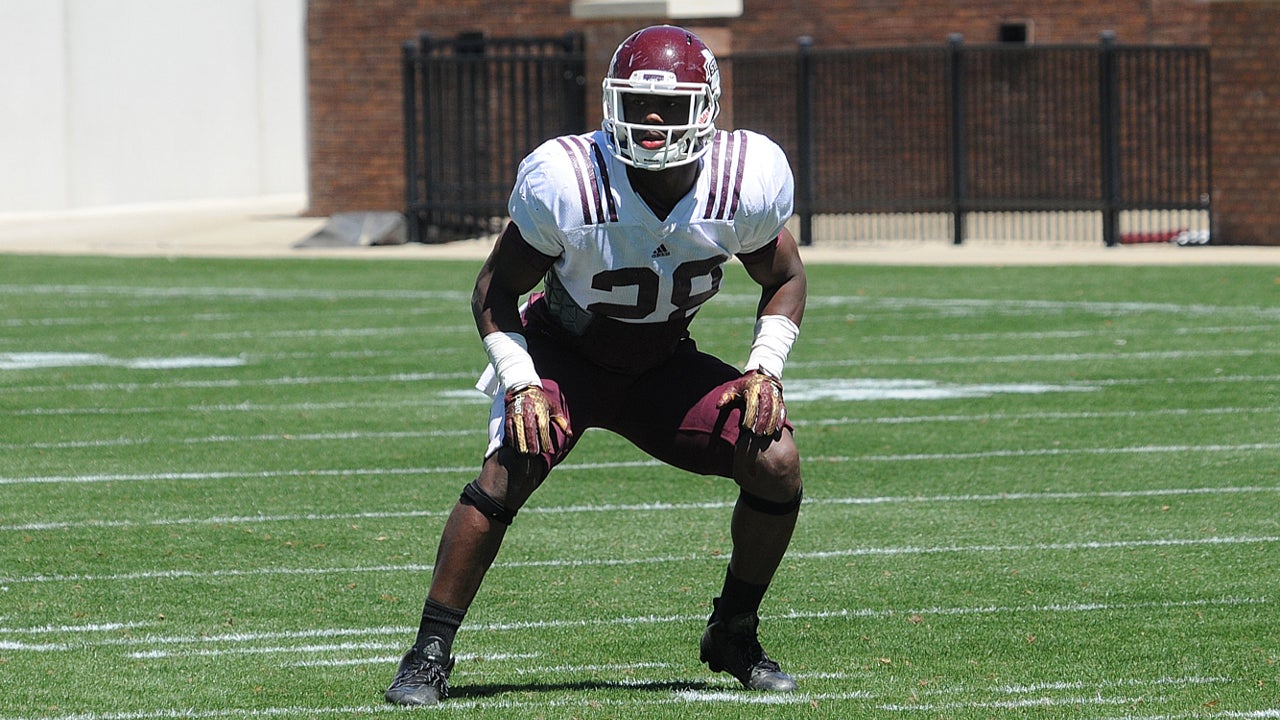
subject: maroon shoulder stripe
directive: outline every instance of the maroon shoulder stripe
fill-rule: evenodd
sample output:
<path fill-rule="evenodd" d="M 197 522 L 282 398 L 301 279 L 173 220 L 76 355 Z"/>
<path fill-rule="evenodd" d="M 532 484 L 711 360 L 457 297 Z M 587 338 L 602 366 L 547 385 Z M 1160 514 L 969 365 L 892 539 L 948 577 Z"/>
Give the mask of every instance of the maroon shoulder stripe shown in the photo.
<path fill-rule="evenodd" d="M 748 138 L 745 133 L 735 132 L 734 134 L 741 137 L 738 146 L 738 156 L 736 166 L 734 185 L 732 193 L 732 202 L 727 214 L 727 219 L 733 219 L 739 206 L 740 197 L 744 174 L 747 154 L 747 146 Z"/>
<path fill-rule="evenodd" d="M 595 185 L 593 168 L 586 158 L 584 150 L 573 137 L 561 137 L 556 140 L 566 152 L 574 168 L 578 184 L 584 224 L 594 224 L 599 213 L 593 214 L 592 210 L 599 207 L 598 190 Z"/>
<path fill-rule="evenodd" d="M 719 133 L 713 146 L 709 168 L 714 175 L 710 185 L 709 195 L 704 214 L 704 219 L 732 220 L 739 205 L 743 178 L 745 172 L 747 136 L 742 131 Z"/>
<path fill-rule="evenodd" d="M 590 144 L 598 168 L 603 185 L 603 192 L 608 208 L 608 216 L 607 220 L 611 222 L 618 222 L 618 216 L 617 211 L 613 197 L 611 187 L 606 161 L 597 143 L 592 140 Z"/>
<path fill-rule="evenodd" d="M 737 133 L 726 133 L 726 140 L 725 151 L 719 178 L 721 186 L 718 199 L 719 208 L 715 214 L 716 219 L 726 220 L 726 211 L 730 189 L 729 185 L 731 177 L 730 168 L 737 149 Z"/>
<path fill-rule="evenodd" d="M 713 138 L 709 161 L 704 170 L 717 176 L 720 171 L 721 146 L 727 133 L 717 132 Z M 703 219 L 710 219 L 714 213 L 718 198 L 718 183 L 713 179 L 709 184 L 709 191 L 705 206 Z"/>

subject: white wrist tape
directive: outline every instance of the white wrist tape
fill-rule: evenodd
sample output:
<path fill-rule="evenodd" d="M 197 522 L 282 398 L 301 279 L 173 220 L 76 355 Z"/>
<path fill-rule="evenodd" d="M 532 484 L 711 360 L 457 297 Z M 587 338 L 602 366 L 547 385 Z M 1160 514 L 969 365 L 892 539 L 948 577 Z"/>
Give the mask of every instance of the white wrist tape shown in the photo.
<path fill-rule="evenodd" d="M 531 385 L 541 386 L 541 382 L 533 361 L 527 350 L 527 342 L 523 335 L 517 333 L 493 332 L 482 338 L 486 352 L 502 386 L 509 390 L 515 390 Z"/>
<path fill-rule="evenodd" d="M 749 371 L 759 369 L 775 377 L 780 379 L 789 353 L 799 333 L 799 328 L 790 318 L 780 315 L 766 315 L 759 317 L 756 323 L 751 351 L 744 370 Z"/>

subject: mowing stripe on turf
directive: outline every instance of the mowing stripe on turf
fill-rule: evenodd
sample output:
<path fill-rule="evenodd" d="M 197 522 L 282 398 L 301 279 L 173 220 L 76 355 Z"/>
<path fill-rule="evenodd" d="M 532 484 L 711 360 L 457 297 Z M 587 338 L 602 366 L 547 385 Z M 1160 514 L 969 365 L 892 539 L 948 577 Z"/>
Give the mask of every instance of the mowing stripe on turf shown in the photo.
<path fill-rule="evenodd" d="M 805 509 L 810 510 L 817 507 L 904 504 L 1037 501 L 1163 497 L 1280 493 L 1280 487 L 1262 486 L 1228 486 L 1189 488 L 1154 488 L 1138 490 L 1049 492 L 1012 492 L 993 494 L 977 494 L 856 497 L 823 497 L 810 494 L 805 497 Z M 312 522 L 447 517 L 450 511 L 413 510 L 409 511 L 373 511 L 342 513 L 315 513 L 165 518 L 142 520 L 115 520 L 91 519 L 71 521 L 49 521 L 4 525 L 0 525 L 0 531 L 45 531 L 84 528 L 152 527 Z M 734 507 L 735 500 L 687 503 L 654 502 L 650 503 L 573 505 L 567 506 L 537 506 L 521 509 L 526 514 L 566 514 L 589 513 L 686 512 L 696 510 L 722 510 Z"/>
<path fill-rule="evenodd" d="M 1256 413 L 1278 413 L 1280 407 L 1258 406 L 1253 407 L 1179 408 L 1160 408 L 1148 410 L 1088 411 L 1049 411 L 1018 413 L 989 413 L 934 415 L 906 415 L 873 417 L 791 418 L 796 426 L 827 426 L 853 424 L 963 423 L 997 421 L 1100 419 L 1214 415 L 1228 416 Z M 1 416 L 125 415 L 182 412 L 187 413 L 248 412 L 266 413 L 273 412 L 292 413 L 300 411 L 317 411 L 374 408 L 428 407 L 459 404 L 457 395 L 450 393 L 446 396 L 400 400 L 375 399 L 358 401 L 275 403 L 249 403 L 116 407 L 31 407 L 0 411 Z M 485 397 L 477 393 L 475 402 L 488 402 Z M 796 403 L 788 397 L 788 406 Z"/>
<path fill-rule="evenodd" d="M 89 392 L 134 392 L 151 390 L 307 386 L 331 384 L 389 384 L 462 380 L 469 383 L 479 377 L 480 369 L 445 373 L 398 373 L 385 375 L 297 376 L 256 379 L 208 379 L 159 381 L 147 383 L 93 383 L 25 386 L 21 385 L 0 386 L 0 394 L 17 393 L 33 394 L 70 391 Z M 1280 382 L 1280 375 L 1218 375 L 1192 377 L 1075 379 L 1058 383 L 1067 386 L 1084 387 L 1197 384 L 1202 383 L 1237 383 L 1244 384 Z M 867 360 L 857 362 L 865 364 L 876 363 L 895 366 L 909 363 L 900 359 L 884 359 L 883 361 Z M 987 362 L 989 358 L 978 356 L 967 360 L 979 364 Z M 467 389 L 467 395 L 481 398 L 479 394 Z M 1107 355 L 1108 359 L 1125 359 Z M 1265 351 L 1271 355 L 1280 351 Z"/>
<path fill-rule="evenodd" d="M 335 431 L 319 433 L 280 433 L 249 435 L 215 435 L 200 437 L 146 437 L 23 443 L 0 443 L 0 450 L 45 449 L 64 449 L 162 444 L 180 445 L 259 442 L 352 441 L 446 437 L 486 436 L 483 428 L 472 429 L 391 431 Z M 1204 415 L 1221 416 L 1280 413 L 1280 407 L 1228 407 L 1199 409 L 1171 408 L 1143 411 L 1133 411 L 1001 413 L 852 418 L 847 417 L 792 421 L 796 426 L 889 425 L 933 423 L 958 423 L 1045 420 L 1136 419 L 1151 417 L 1190 417 Z M 369 403 L 370 408 L 380 404 Z"/>
<path fill-rule="evenodd" d="M 0 485 L 45 484 L 75 484 L 113 482 L 205 481 L 233 479 L 263 479 L 297 477 L 334 477 L 468 474 L 476 472 L 474 466 L 436 466 L 434 467 L 318 469 L 266 471 L 229 471 L 45 476 L 0 477 Z M 855 456 L 810 456 L 805 461 L 827 463 L 946 461 L 1009 457 L 1080 455 L 1186 454 L 1254 452 L 1280 449 L 1280 442 L 1269 443 L 1145 446 L 1105 448 L 1040 448 L 995 450 L 967 453 L 929 453 Z M 587 463 L 564 463 L 555 469 L 560 473 L 631 467 L 667 467 L 658 460 Z"/>
<path fill-rule="evenodd" d="M 843 703 L 868 700 L 870 694 L 859 691 L 840 693 L 790 693 L 779 695 L 740 692 L 676 691 L 702 693 L 698 695 L 663 697 L 639 697 L 627 700 L 591 697 L 571 700 L 522 701 L 493 698 L 471 699 L 456 697 L 430 709 L 433 714 L 479 710 L 496 710 L 535 713 L 541 710 L 565 708 L 582 711 L 597 711 L 602 708 L 653 707 L 681 704 L 710 704 L 815 706 L 824 703 Z M 258 718 L 386 715 L 410 712 L 404 708 L 384 704 L 337 707 L 286 707 L 218 710 L 160 709 L 145 711 L 88 713 L 30 716 L 0 716 L 0 720 L 204 720 L 237 719 L 254 720 Z M 1280 707 L 1248 711 L 1198 711 L 1182 714 L 1169 714 L 1106 716 L 1111 720 L 1273 720 L 1280 717 Z M 1161 698 L 1144 696 L 1110 699 L 1088 696 L 1065 699 L 1051 706 L 1072 705 L 1081 707 L 1125 705 L 1148 705 Z M 953 710 L 1021 709 L 1028 705 L 1010 706 L 976 702 L 951 704 Z M 601 683 L 607 687 L 664 689 L 672 683 Z M 884 705 L 886 713 L 891 707 L 902 713 L 936 711 L 916 705 Z"/>
<path fill-rule="evenodd" d="M 771 621 L 793 621 L 876 619 L 919 616 L 938 616 L 957 617 L 1001 615 L 1107 613 L 1162 611 L 1195 608 L 1269 606 L 1273 602 L 1265 598 L 1226 598 L 1131 603 L 1078 603 L 1012 606 L 941 607 L 894 609 L 872 608 L 801 611 L 791 611 L 768 616 Z M 152 650 L 129 653 L 141 659 L 166 657 L 185 653 L 155 649 L 166 646 L 240 645 L 272 641 L 324 639 L 342 637 L 390 637 L 405 639 L 408 628 L 387 626 L 368 628 L 319 628 L 301 631 L 275 631 L 167 636 L 150 635 L 100 638 L 86 638 L 74 630 L 67 633 L 75 638 L 74 643 L 15 644 L 11 649 L 33 652 L 53 652 L 85 647 L 152 647 Z M 706 615 L 651 615 L 592 619 L 578 619 L 477 623 L 467 625 L 468 632 L 500 632 L 537 630 L 577 630 L 590 627 L 618 627 L 675 624 L 697 624 L 706 622 Z M 268 647 L 265 652 L 287 652 L 296 645 Z M 476 656 L 491 660 L 504 656 L 481 653 Z"/>
<path fill-rule="evenodd" d="M 785 556 L 790 560 L 810 559 L 815 560 L 854 557 L 891 557 L 941 554 L 1055 552 L 1242 545 L 1267 545 L 1280 542 L 1280 536 L 1232 536 L 1228 537 L 1169 538 L 1133 540 L 1013 544 L 878 547 L 814 551 L 790 551 Z M 335 567 L 280 567 L 241 569 L 159 570 L 109 574 L 46 574 L 0 577 L 0 583 L 8 585 L 66 582 L 128 582 L 161 579 L 202 579 L 232 577 L 292 576 L 409 572 L 417 574 L 433 572 L 434 565 L 411 563 L 400 565 L 382 565 Z M 495 562 L 493 567 L 510 568 L 553 568 L 616 567 L 673 563 L 708 562 L 722 563 L 724 559 L 716 555 L 676 555 L 636 558 L 582 558 Z"/>

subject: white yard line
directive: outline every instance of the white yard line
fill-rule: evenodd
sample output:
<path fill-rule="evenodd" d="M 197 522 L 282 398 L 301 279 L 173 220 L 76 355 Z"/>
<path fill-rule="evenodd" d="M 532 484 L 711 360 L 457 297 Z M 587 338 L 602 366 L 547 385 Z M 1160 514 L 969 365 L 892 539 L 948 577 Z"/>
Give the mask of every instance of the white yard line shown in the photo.
<path fill-rule="evenodd" d="M 475 467 L 471 465 L 459 466 L 282 470 L 274 471 L 234 471 L 96 474 L 89 475 L 0 477 L 0 485 L 49 484 L 78 484 L 112 482 L 140 482 L 173 481 L 192 482 L 234 479 L 263 479 L 297 477 L 337 477 L 427 475 L 474 473 Z M 851 456 L 809 456 L 805 461 L 838 464 L 868 462 L 908 462 L 1019 457 L 1085 455 L 1179 454 L 1232 453 L 1280 450 L 1280 442 L 1264 443 L 1185 445 L 1149 445 L 1125 447 L 1047 448 L 1006 449 L 967 453 L 930 453 Z M 586 463 L 564 463 L 555 469 L 560 473 L 631 467 L 666 467 L 657 460 Z"/>
<path fill-rule="evenodd" d="M 857 358 L 826 360 L 789 362 L 786 369 L 799 368 L 809 369 L 835 367 L 956 365 L 979 364 L 1006 364 L 1094 362 L 1098 361 L 1121 362 L 1160 360 L 1180 360 L 1204 358 L 1244 358 L 1280 354 L 1280 349 L 1224 349 L 1190 351 L 1182 350 L 1132 352 L 1112 352 L 1030 354 L 965 356 Z"/>
<path fill-rule="evenodd" d="M 858 295 L 818 295 L 809 298 L 809 305 L 815 308 L 850 307 L 941 311 L 961 309 L 988 312 L 1004 310 L 1027 311 L 1039 313 L 1072 311 L 1108 315 L 1129 315 L 1137 313 L 1153 313 L 1186 317 L 1220 314 L 1254 314 L 1267 317 L 1280 317 L 1280 308 L 1257 305 L 1236 306 L 1174 303 L 966 298 L 878 297 Z M 198 298 L 223 298 L 233 300 L 319 299 L 329 301 L 351 299 L 407 300 L 447 302 L 464 306 L 470 301 L 470 292 L 462 290 L 417 290 L 331 289 L 187 286 L 155 287 L 101 285 L 0 283 L 0 295 L 61 295 L 73 298 L 103 296 L 145 299 Z M 725 292 L 718 295 L 717 302 L 755 307 L 759 300 L 758 295 Z"/>
<path fill-rule="evenodd" d="M 1267 443 L 1184 445 L 1150 445 L 1116 448 L 1042 448 L 997 450 L 967 453 L 934 453 L 812 457 L 806 458 L 811 462 L 845 463 L 850 462 L 885 462 L 963 460 L 1011 457 L 1065 456 L 1080 455 L 1108 455 L 1247 452 L 1275 450 L 1280 449 L 1280 442 Z"/>
<path fill-rule="evenodd" d="M 300 299 L 331 301 L 345 299 L 405 300 L 446 302 L 464 305 L 470 301 L 470 291 L 430 290 L 325 289 L 287 289 L 256 287 L 173 286 L 165 287 L 53 284 L 22 284 L 2 283 L 0 287 L 0 295 L 15 295 L 24 296 L 39 295 L 64 296 L 78 298 L 99 296 L 124 297 L 143 299 L 202 298 L 218 298 L 250 301 Z"/>
<path fill-rule="evenodd" d="M 231 435 L 219 435 L 185 438 L 117 438 L 105 440 L 68 441 L 15 444 L 0 443 L 0 450 L 40 449 L 44 450 L 57 449 L 92 448 L 155 445 L 239 444 L 255 442 L 282 442 L 286 443 L 315 441 L 320 442 L 411 439 L 472 436 L 484 438 L 483 430 L 424 430 L 420 431 L 359 431 L 312 433 L 277 433 L 245 436 Z"/>
<path fill-rule="evenodd" d="M 260 442 L 353 441 L 450 437 L 485 437 L 485 428 L 477 427 L 472 429 L 393 431 L 346 431 L 315 433 L 294 433 L 286 432 L 252 435 L 215 435 L 199 437 L 147 437 L 52 441 L 28 443 L 0 443 L 0 450 L 93 448 L 150 445 L 187 445 L 224 443 L 233 444 Z M 1018 422 L 1029 420 L 1085 420 L 1123 418 L 1222 416 L 1280 413 L 1280 407 L 1223 407 L 1197 409 L 1173 408 L 1139 411 L 997 413 L 854 418 L 846 417 L 811 420 L 793 419 L 795 426 L 888 425 L 933 423 Z M 80 410 L 88 414 L 98 414 L 91 410 L 110 411 L 102 408 Z M 242 406 L 225 406 L 231 409 L 246 409 Z M 312 410 L 319 404 L 308 404 Z M 294 404 L 291 411 L 300 409 Z M 382 406 L 371 402 L 368 406 Z"/>
<path fill-rule="evenodd" d="M 433 372 L 411 373 L 398 373 L 382 375 L 310 376 L 293 376 L 246 380 L 229 378 L 159 381 L 148 383 L 84 383 L 80 384 L 0 387 L 0 394 L 17 393 L 35 394 L 39 393 L 72 391 L 93 392 L 133 392 L 147 390 L 188 389 L 219 389 L 257 387 L 308 386 L 332 384 L 387 384 L 429 382 L 445 380 L 475 380 L 480 373 L 476 371 L 437 373 Z"/>
<path fill-rule="evenodd" d="M 32 394 L 73 391 L 84 392 L 130 392 L 178 389 L 215 389 L 343 384 L 391 384 L 462 380 L 469 384 L 479 376 L 480 370 L 440 373 L 399 373 L 382 375 L 296 376 L 243 380 L 229 378 L 157 381 L 148 383 L 91 383 L 48 385 L 11 385 L 0 387 L 0 394 Z M 1245 384 L 1278 382 L 1280 375 L 1219 375 L 1213 376 L 1170 378 L 1123 378 L 1077 379 L 1059 384 L 1086 387 L 1157 385 L 1166 386 L 1206 383 L 1236 383 Z M 1003 362 L 1028 362 L 1032 356 L 1007 356 L 1003 361 L 987 356 L 972 356 L 964 358 L 913 359 L 909 361 L 899 358 L 869 359 L 810 363 L 813 367 L 855 365 L 910 365 Z M 1107 353 L 1098 355 L 1099 359 L 1131 361 L 1134 357 Z M 1062 361 L 1063 356 L 1040 356 L 1046 361 Z M 1267 355 L 1280 353 L 1279 349 L 1256 352 Z M 789 363 L 788 368 L 806 366 L 805 362 Z M 1254 353 L 1254 351 L 1222 351 L 1229 355 L 1235 352 Z M 1075 359 L 1088 359 L 1083 355 Z"/>
<path fill-rule="evenodd" d="M 193 405 L 108 407 L 103 406 L 53 407 L 27 407 L 0 411 L 0 415 L 24 416 L 125 415 L 181 412 L 186 413 L 207 414 L 224 412 L 235 413 L 245 412 L 264 413 L 274 412 L 285 413 L 375 408 L 383 409 L 442 406 L 456 406 L 465 403 L 459 397 L 450 395 L 396 400 L 388 400 L 384 398 L 355 401 L 273 403 L 260 403 L 250 402 L 223 404 L 197 404 Z M 484 396 L 476 392 L 476 402 L 489 402 Z"/>
<path fill-rule="evenodd" d="M 1217 496 L 1247 494 L 1280 494 L 1280 486 L 1225 486 L 1221 487 L 1153 488 L 1134 490 L 1059 492 L 1018 492 L 975 494 L 854 497 L 823 497 L 810 494 L 805 497 L 805 510 L 828 506 L 861 506 L 901 504 L 956 503 L 980 503 L 1160 497 Z M 315 513 L 242 515 L 160 518 L 145 520 L 109 520 L 99 519 L 37 522 L 0 525 L 0 531 L 32 532 L 87 528 L 155 527 L 349 521 L 446 517 L 450 511 L 413 510 L 409 511 L 372 511 L 341 513 Z M 734 500 L 688 503 L 659 502 L 624 504 L 598 504 L 563 506 L 535 506 L 522 509 L 522 513 L 552 515 L 567 514 L 660 512 L 685 513 L 698 510 L 721 510 L 733 507 Z"/>

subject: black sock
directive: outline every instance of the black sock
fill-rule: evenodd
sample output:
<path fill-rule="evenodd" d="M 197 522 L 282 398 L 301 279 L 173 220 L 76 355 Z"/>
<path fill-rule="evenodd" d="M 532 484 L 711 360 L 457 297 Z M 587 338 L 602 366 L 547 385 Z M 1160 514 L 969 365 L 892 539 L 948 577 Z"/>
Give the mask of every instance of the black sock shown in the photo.
<path fill-rule="evenodd" d="M 467 611 L 446 606 L 435 602 L 428 598 L 425 602 L 421 622 L 414 646 L 420 649 L 425 648 L 432 638 L 438 638 L 441 646 L 438 650 L 434 647 L 430 654 L 448 658 L 456 634 Z"/>
<path fill-rule="evenodd" d="M 759 585 L 745 582 L 736 577 L 731 570 L 727 570 L 723 588 L 720 597 L 716 600 L 713 620 L 726 620 L 745 613 L 757 614 L 768 587 L 768 584 Z"/>

